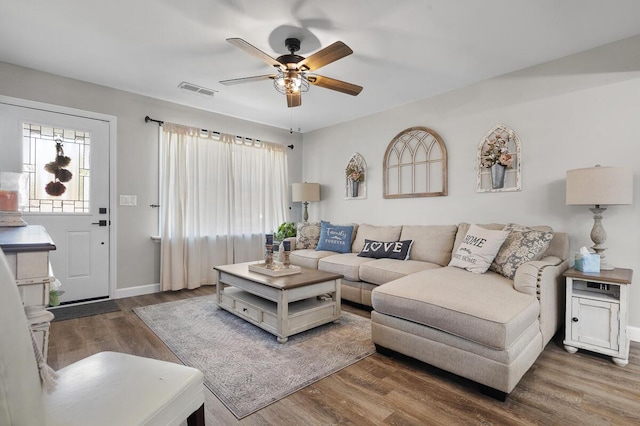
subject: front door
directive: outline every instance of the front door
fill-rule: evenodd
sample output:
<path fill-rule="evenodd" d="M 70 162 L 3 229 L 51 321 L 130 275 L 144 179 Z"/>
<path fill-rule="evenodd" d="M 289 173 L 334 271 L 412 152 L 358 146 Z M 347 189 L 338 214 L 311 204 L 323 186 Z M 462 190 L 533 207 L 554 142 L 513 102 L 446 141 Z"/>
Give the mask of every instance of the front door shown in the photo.
<path fill-rule="evenodd" d="M 109 233 L 110 217 L 109 194 L 109 135 L 110 127 L 107 121 L 5 103 L 0 100 L 0 147 L 4 153 L 0 158 L 0 171 L 24 172 L 28 179 L 29 202 L 23 212 L 23 218 L 29 225 L 43 225 L 58 248 L 51 253 L 51 263 L 54 276 L 61 281 L 62 287 L 61 303 L 74 302 L 109 297 Z"/>

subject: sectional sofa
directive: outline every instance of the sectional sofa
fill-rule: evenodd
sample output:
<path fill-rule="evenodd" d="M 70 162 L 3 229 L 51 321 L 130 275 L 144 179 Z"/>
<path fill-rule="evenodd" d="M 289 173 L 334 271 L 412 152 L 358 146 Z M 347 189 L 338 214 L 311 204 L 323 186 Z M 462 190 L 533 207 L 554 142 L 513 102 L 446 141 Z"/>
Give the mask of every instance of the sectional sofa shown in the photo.
<path fill-rule="evenodd" d="M 491 269 L 483 273 L 469 272 L 476 269 L 452 266 L 457 260 L 466 258 L 464 244 L 478 242 L 469 235 L 477 226 L 462 223 L 457 225 L 422 225 L 378 226 L 366 224 L 354 225 L 350 249 L 345 253 L 313 248 L 316 230 L 304 229 L 321 224 L 300 224 L 298 238 L 292 242 L 291 262 L 296 265 L 342 274 L 342 299 L 371 307 L 372 338 L 379 351 L 395 351 L 480 383 L 485 391 L 502 398 L 509 394 L 534 362 L 560 326 L 562 315 L 562 274 L 568 268 L 569 242 L 567 233 L 554 232 L 548 227 L 523 227 L 509 224 L 508 236 L 491 264 Z M 362 257 L 373 242 L 411 242 L 406 260 L 382 256 Z M 502 230 L 505 224 L 487 224 L 478 227 L 491 232 Z M 495 263 L 502 258 L 502 266 Z"/>

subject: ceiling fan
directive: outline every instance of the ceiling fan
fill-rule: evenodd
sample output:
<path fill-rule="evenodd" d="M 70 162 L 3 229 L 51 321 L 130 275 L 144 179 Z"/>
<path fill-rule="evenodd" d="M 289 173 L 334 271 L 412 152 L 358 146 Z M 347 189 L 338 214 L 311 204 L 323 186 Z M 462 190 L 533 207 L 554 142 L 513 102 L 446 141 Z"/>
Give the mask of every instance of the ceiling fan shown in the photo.
<path fill-rule="evenodd" d="M 277 69 L 276 74 L 270 74 L 219 81 L 222 85 L 229 85 L 270 79 L 274 81 L 274 86 L 278 92 L 286 95 L 288 107 L 296 107 L 302 105 L 301 93 L 309 91 L 309 84 L 355 96 L 356 96 L 364 89 L 360 86 L 331 78 L 309 73 L 349 55 L 354 52 L 340 40 L 306 58 L 296 54 L 300 47 L 300 40 L 296 38 L 286 38 L 285 45 L 290 53 L 274 58 L 242 39 L 238 38 L 230 38 L 226 41 Z"/>

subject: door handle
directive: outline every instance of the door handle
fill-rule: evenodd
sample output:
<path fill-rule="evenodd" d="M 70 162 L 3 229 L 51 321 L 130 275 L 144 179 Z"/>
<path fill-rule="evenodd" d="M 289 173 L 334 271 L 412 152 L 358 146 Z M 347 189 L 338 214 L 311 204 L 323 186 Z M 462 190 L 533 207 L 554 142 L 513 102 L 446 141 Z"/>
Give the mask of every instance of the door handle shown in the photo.
<path fill-rule="evenodd" d="M 97 225 L 102 227 L 103 226 L 107 226 L 107 220 L 99 220 L 98 222 L 90 223 L 93 225 Z"/>

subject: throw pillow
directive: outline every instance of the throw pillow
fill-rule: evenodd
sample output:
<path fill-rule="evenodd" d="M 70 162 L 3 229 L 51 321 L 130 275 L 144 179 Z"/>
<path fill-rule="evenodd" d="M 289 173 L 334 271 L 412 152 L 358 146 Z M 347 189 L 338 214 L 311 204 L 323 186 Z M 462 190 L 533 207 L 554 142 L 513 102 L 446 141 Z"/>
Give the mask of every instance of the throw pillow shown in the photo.
<path fill-rule="evenodd" d="M 408 260 L 413 241 L 414 240 L 409 240 L 390 242 L 383 242 L 366 239 L 363 248 L 358 255 L 360 257 L 366 257 L 379 259 L 382 258 L 387 258 L 401 260 Z"/>
<path fill-rule="evenodd" d="M 321 224 L 318 222 L 304 222 L 302 223 L 298 223 L 297 226 L 296 249 L 315 249 L 318 243 L 320 236 Z"/>
<path fill-rule="evenodd" d="M 471 272 L 480 274 L 487 271 L 503 243 L 509 234 L 509 231 L 499 230 L 489 230 L 475 225 L 471 225 L 458 249 L 453 255 L 449 265 L 465 269 Z"/>
<path fill-rule="evenodd" d="M 347 226 L 333 225 L 329 222 L 321 221 L 321 227 L 320 236 L 316 250 L 319 251 L 323 250 L 326 251 L 331 251 L 339 253 L 351 253 L 351 246 L 353 230 L 353 226 L 349 225 Z"/>
<path fill-rule="evenodd" d="M 516 224 L 510 223 L 503 229 L 511 232 L 500 249 L 491 265 L 490 269 L 508 278 L 513 279 L 517 269 L 520 265 L 533 260 L 537 260 L 549 246 L 550 242 L 553 237 L 553 230 L 546 231 L 538 230 Z"/>

